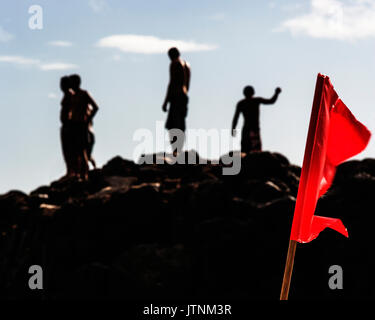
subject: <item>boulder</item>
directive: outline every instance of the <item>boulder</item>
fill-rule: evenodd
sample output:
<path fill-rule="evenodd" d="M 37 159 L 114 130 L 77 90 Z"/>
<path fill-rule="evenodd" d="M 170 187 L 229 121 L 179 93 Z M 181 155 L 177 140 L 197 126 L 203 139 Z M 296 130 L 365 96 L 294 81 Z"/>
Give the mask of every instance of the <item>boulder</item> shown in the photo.
<path fill-rule="evenodd" d="M 12 191 L 0 196 L 0 296 L 15 299 L 147 299 L 169 298 L 268 299 L 278 299 L 297 194 L 301 168 L 292 164 L 281 154 L 269 152 L 258 152 L 244 154 L 234 151 L 216 161 L 203 161 L 196 152 L 190 151 L 180 156 L 200 161 L 196 164 L 164 163 L 137 164 L 118 156 L 109 161 L 103 168 L 91 171 L 87 182 L 64 178 L 54 181 L 48 186 L 41 186 L 28 195 L 19 191 Z M 317 203 L 316 214 L 341 218 L 349 232 L 349 240 L 331 230 L 324 230 L 318 238 L 309 244 L 298 245 L 290 299 L 326 299 L 373 298 L 375 259 L 373 253 L 373 196 L 375 188 L 375 159 L 347 161 L 339 166 L 333 185 Z M 46 274 L 43 295 L 30 293 L 26 286 L 28 268 L 32 263 L 41 265 Z M 328 267 L 337 263 L 344 268 L 346 290 L 329 290 L 328 285 Z M 228 165 L 227 161 L 233 154 L 241 157 L 241 171 L 236 175 L 223 175 L 223 168 Z M 171 157 L 163 154 L 146 156 L 152 160 Z"/>

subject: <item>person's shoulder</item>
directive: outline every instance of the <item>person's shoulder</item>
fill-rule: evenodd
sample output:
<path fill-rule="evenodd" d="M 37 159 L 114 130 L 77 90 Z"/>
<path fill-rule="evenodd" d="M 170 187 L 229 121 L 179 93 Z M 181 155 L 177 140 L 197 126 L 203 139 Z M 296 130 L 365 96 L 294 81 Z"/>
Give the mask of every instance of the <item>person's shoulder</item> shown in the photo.
<path fill-rule="evenodd" d="M 188 63 L 184 60 L 180 58 L 178 59 L 177 59 L 174 61 L 172 61 L 172 64 L 177 67 L 179 68 L 183 68 L 188 66 Z"/>
<path fill-rule="evenodd" d="M 178 60 L 176 61 L 171 61 L 170 66 L 170 70 L 175 71 L 179 69 L 180 67 L 181 69 L 181 64 Z"/>
<path fill-rule="evenodd" d="M 242 108 L 247 104 L 247 100 L 245 99 L 240 100 L 237 104 L 237 107 Z"/>
<path fill-rule="evenodd" d="M 181 63 L 179 59 L 175 60 L 173 60 L 170 62 L 170 66 L 176 66 L 181 65 Z"/>
<path fill-rule="evenodd" d="M 184 66 L 189 69 L 190 69 L 191 66 L 189 62 L 185 60 L 183 60 Z"/>
<path fill-rule="evenodd" d="M 80 90 L 78 93 L 80 97 L 84 97 L 85 98 L 90 96 L 87 90 L 81 89 Z"/>

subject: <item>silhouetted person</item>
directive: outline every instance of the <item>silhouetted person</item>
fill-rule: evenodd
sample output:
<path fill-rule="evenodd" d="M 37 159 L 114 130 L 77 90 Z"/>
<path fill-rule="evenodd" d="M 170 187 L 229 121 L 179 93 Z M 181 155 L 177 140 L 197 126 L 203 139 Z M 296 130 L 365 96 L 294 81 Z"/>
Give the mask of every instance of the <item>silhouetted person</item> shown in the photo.
<path fill-rule="evenodd" d="M 163 112 L 167 112 L 167 105 L 170 104 L 169 111 L 165 127 L 170 132 L 170 141 L 172 145 L 176 141 L 173 132 L 169 130 L 176 129 L 182 130 L 181 131 L 182 136 L 178 138 L 176 147 L 172 147 L 173 154 L 176 155 L 181 152 L 184 143 L 185 135 L 184 133 L 186 128 L 185 119 L 187 115 L 188 107 L 187 109 L 188 101 L 188 93 L 190 82 L 190 67 L 188 63 L 180 58 L 180 53 L 177 48 L 172 47 L 168 52 L 168 55 L 171 61 L 170 66 L 170 79 L 165 100 L 162 107 Z"/>
<path fill-rule="evenodd" d="M 71 122 L 75 138 L 73 147 L 78 177 L 84 180 L 88 180 L 88 173 L 89 169 L 88 164 L 89 159 L 88 152 L 90 147 L 89 134 L 89 126 L 98 110 L 98 107 L 96 103 L 91 97 L 88 92 L 80 88 L 81 80 L 79 75 L 72 75 L 70 78 L 70 82 L 73 93 L 71 97 L 72 105 Z"/>
<path fill-rule="evenodd" d="M 267 99 L 259 97 L 254 97 L 255 92 L 253 87 L 249 86 L 246 86 L 243 91 L 245 97 L 246 98 L 238 102 L 232 124 L 232 135 L 234 136 L 235 132 L 234 129 L 236 128 L 239 116 L 240 116 L 241 112 L 244 118 L 244 124 L 242 129 L 241 146 L 241 152 L 247 153 L 253 151 L 261 151 L 262 149 L 260 134 L 259 115 L 259 108 L 260 104 L 274 104 L 276 101 L 281 91 L 281 88 L 276 88 L 273 96 L 271 99 Z"/>
<path fill-rule="evenodd" d="M 69 177 L 74 176 L 74 162 L 72 150 L 72 145 L 74 137 L 71 125 L 71 112 L 72 102 L 71 100 L 72 92 L 70 89 L 70 81 L 69 77 L 65 76 L 60 79 L 60 87 L 64 95 L 61 104 L 60 120 L 62 124 L 61 131 L 60 130 L 62 148 L 64 159 L 66 164 L 67 172 L 66 176 Z"/>

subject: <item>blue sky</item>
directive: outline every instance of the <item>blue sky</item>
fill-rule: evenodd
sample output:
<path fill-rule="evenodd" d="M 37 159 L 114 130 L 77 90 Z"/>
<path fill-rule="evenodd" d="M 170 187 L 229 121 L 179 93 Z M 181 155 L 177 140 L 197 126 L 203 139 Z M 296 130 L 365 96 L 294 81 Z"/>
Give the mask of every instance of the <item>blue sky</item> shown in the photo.
<path fill-rule="evenodd" d="M 160 111 L 168 80 L 168 58 L 163 49 L 174 41 L 181 46 L 182 56 L 192 65 L 192 78 L 187 126 L 191 128 L 209 128 L 229 129 L 237 101 L 242 98 L 242 90 L 245 85 L 254 85 L 257 95 L 270 97 L 278 85 L 284 90 L 275 106 L 264 106 L 261 111 L 262 136 L 264 149 L 283 153 L 294 163 L 301 165 L 303 156 L 316 77 L 318 72 L 329 75 L 339 95 L 359 120 L 375 133 L 374 83 L 375 49 L 375 0 L 282 0 L 276 1 L 254 0 L 250 1 L 198 0 L 181 1 L 171 0 L 64 0 L 3 1 L 0 6 L 0 103 L 1 109 L 0 128 L 1 163 L 0 168 L 0 194 L 12 189 L 20 189 L 27 192 L 62 176 L 65 172 L 59 139 L 60 77 L 66 74 L 79 73 L 82 78 L 82 87 L 88 90 L 97 101 L 100 109 L 95 122 L 96 142 L 94 156 L 100 166 L 117 154 L 130 159 L 137 144 L 132 138 L 134 131 L 140 128 L 155 129 L 155 120 L 164 121 L 166 115 Z M 36 4 L 43 8 L 43 30 L 29 29 L 29 7 Z M 375 145 L 372 140 L 369 146 L 358 158 L 371 157 L 375 154 Z M 152 44 L 153 52 L 148 50 Z"/>

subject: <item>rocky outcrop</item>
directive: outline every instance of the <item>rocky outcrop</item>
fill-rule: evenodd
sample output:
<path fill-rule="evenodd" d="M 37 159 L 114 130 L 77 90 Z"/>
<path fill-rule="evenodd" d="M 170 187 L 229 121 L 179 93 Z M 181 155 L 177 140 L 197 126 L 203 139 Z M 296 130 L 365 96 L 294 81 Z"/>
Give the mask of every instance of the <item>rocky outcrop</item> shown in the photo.
<path fill-rule="evenodd" d="M 79 182 L 73 179 L 63 179 L 37 189 L 28 195 L 17 191 L 12 191 L 0 197 L 0 297 L 13 299 L 22 298 L 38 299 L 85 298 L 153 299 L 174 298 L 278 299 L 281 284 L 300 173 L 300 168 L 291 164 L 284 156 L 276 153 L 264 152 L 250 154 L 241 159 L 241 170 L 238 175 L 222 176 L 223 162 L 202 164 L 137 164 L 117 156 L 100 169 L 92 171 L 88 182 Z M 290 295 L 290 299 L 319 298 L 328 299 L 374 297 L 375 278 L 373 274 L 375 259 L 372 251 L 374 218 L 372 206 L 375 188 L 375 160 L 368 159 L 361 161 L 349 161 L 339 166 L 333 186 L 319 201 L 317 211 L 320 215 L 341 218 L 349 230 L 349 240 L 331 230 L 323 231 L 319 238 L 308 244 L 298 246 Z M 44 290 L 31 291 L 28 286 L 28 268 L 32 265 L 41 265 L 44 272 Z M 328 270 L 331 265 L 341 265 L 344 271 L 344 290 L 330 290 L 328 286 Z"/>

